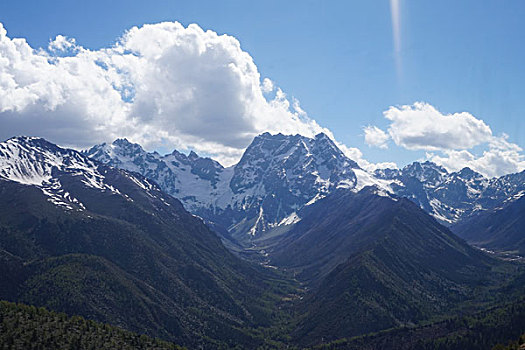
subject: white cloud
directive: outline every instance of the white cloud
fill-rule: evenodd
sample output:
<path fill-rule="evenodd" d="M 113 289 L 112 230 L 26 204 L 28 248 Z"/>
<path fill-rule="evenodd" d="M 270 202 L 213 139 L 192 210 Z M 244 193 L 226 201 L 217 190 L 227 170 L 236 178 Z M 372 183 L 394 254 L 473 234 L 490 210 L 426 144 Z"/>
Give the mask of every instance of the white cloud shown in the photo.
<path fill-rule="evenodd" d="M 389 135 L 397 145 L 410 150 L 427 150 L 426 158 L 446 168 L 450 171 L 457 171 L 463 168 L 468 167 L 489 177 L 499 176 L 510 173 L 519 172 L 525 169 L 525 159 L 519 146 L 508 141 L 508 135 L 494 136 L 489 126 L 481 120 L 466 112 L 457 113 L 444 115 L 431 105 L 421 102 L 417 102 L 410 106 L 390 107 L 383 115 L 391 122 L 388 128 L 388 135 L 375 126 L 365 127 L 365 141 L 370 145 L 382 147 Z M 471 149 L 477 146 L 484 150 L 477 156 Z"/>
<path fill-rule="evenodd" d="M 264 78 L 262 85 L 262 91 L 265 93 L 269 93 L 273 91 L 275 87 L 273 81 L 268 78 Z"/>
<path fill-rule="evenodd" d="M 76 39 L 66 37 L 61 35 L 57 35 L 55 40 L 51 41 L 48 46 L 48 50 L 56 54 L 71 53 L 77 53 L 82 49 L 84 49 L 76 44 Z"/>
<path fill-rule="evenodd" d="M 83 147 L 120 137 L 127 137 L 151 149 L 160 145 L 185 149 L 192 148 L 210 155 L 227 164 L 236 161 L 254 136 L 265 131 L 312 136 L 320 132 L 331 133 L 306 115 L 295 100 L 291 105 L 285 93 L 269 79 L 262 79 L 250 55 L 242 50 L 239 41 L 233 37 L 203 30 L 195 24 L 184 27 L 175 21 L 131 28 L 115 46 L 94 51 L 79 46 L 74 39 L 60 35 L 50 43 L 47 50 L 34 49 L 23 39 L 11 39 L 0 23 L 0 138 L 21 134 L 38 135 L 67 146 Z"/>
<path fill-rule="evenodd" d="M 491 141 L 492 133 L 490 127 L 481 120 L 477 119 L 469 113 L 465 112 L 450 114 L 443 114 L 429 104 L 421 102 L 417 102 L 412 105 L 406 105 L 399 107 L 390 107 L 384 114 L 385 118 L 391 121 L 388 132 L 391 137 L 396 144 L 405 148 L 415 150 L 425 150 L 429 151 L 457 149 L 468 149 L 485 142 Z"/>
<path fill-rule="evenodd" d="M 366 142 L 370 146 L 378 147 L 384 149 L 388 148 L 387 142 L 389 138 L 389 135 L 379 128 L 375 126 L 369 126 L 364 127 L 365 144 Z"/>
<path fill-rule="evenodd" d="M 381 169 L 390 168 L 397 169 L 398 167 L 395 162 L 390 162 L 372 163 L 367 160 L 363 158 L 363 154 L 360 149 L 353 147 L 349 147 L 341 143 L 336 142 L 336 144 L 342 151 L 347 157 L 355 161 L 362 168 L 368 171 L 372 172 L 377 169 Z"/>
<path fill-rule="evenodd" d="M 101 142 L 109 142 L 118 137 L 126 137 L 150 149 L 159 148 L 193 149 L 212 156 L 225 164 L 234 164 L 255 135 L 265 132 L 313 136 L 322 131 L 334 140 L 333 134 L 308 116 L 297 100 L 290 98 L 268 78 L 262 80 L 253 59 L 234 37 L 203 30 L 195 24 L 184 27 L 175 21 L 130 28 L 112 47 L 95 50 L 85 49 L 73 39 L 59 34 L 45 49 L 34 49 L 23 39 L 9 37 L 0 23 L 0 139 L 22 134 L 41 136 L 65 146 L 81 148 Z M 365 128 L 365 140 L 368 144 L 384 148 L 389 136 L 398 146 L 442 153 L 429 155 L 434 160 L 452 168 L 465 164 L 485 174 L 500 174 L 524 169 L 522 150 L 504 137 L 493 137 L 490 127 L 467 112 L 444 115 L 428 104 L 416 102 L 413 106 L 392 107 L 383 114 L 391 122 L 387 133 L 374 126 Z M 338 143 L 342 150 L 364 168 L 372 170 L 378 167 L 396 167 L 393 163 L 372 164 L 365 160 L 361 151 Z M 467 150 L 479 144 L 488 145 L 485 153 L 478 157 Z"/>
<path fill-rule="evenodd" d="M 491 177 L 500 176 L 505 174 L 519 172 L 525 170 L 525 158 L 522 153 L 522 149 L 517 145 L 507 141 L 508 137 L 506 134 L 500 137 L 493 137 L 488 145 L 488 149 L 483 151 L 482 155 L 477 156 L 466 150 L 450 150 L 444 151 L 444 156 L 437 155 L 431 153 L 427 154 L 427 158 L 436 163 L 443 166 L 452 171 L 458 171 L 465 167 L 468 167 L 486 176 Z"/>

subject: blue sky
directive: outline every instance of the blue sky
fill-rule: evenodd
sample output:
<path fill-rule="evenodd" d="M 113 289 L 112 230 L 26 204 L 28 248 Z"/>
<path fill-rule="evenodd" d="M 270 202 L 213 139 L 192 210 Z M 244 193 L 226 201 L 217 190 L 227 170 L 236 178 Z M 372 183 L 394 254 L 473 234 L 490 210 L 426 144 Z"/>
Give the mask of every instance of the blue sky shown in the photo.
<path fill-rule="evenodd" d="M 508 134 L 508 142 L 525 147 L 525 129 L 522 123 L 525 107 L 521 97 L 525 95 L 525 48 L 525 1 L 415 1 L 399 0 L 400 46 L 396 57 L 393 37 L 391 1 L 274 1 L 252 2 L 230 1 L 89 1 L 6 1 L 0 3 L 0 18 L 10 38 L 23 37 L 34 48 L 45 47 L 58 33 L 75 39 L 79 45 L 94 50 L 111 46 L 129 27 L 164 21 L 177 21 L 185 25 L 196 23 L 203 29 L 231 35 L 239 40 L 242 49 L 251 55 L 262 78 L 268 77 L 290 97 L 296 98 L 309 117 L 332 132 L 337 140 L 350 147 L 358 147 L 370 162 L 394 161 L 401 166 L 411 161 L 423 158 L 432 148 L 402 146 L 404 141 L 394 142 L 395 136 L 390 137 L 387 148 L 371 147 L 364 142 L 363 127 L 373 125 L 387 132 L 391 122 L 382 115 L 391 106 L 411 105 L 418 101 L 426 102 L 444 114 L 467 112 L 490 127 L 493 137 L 499 137 L 503 133 Z M 488 143 L 484 142 L 467 149 L 476 157 L 486 150 Z"/>

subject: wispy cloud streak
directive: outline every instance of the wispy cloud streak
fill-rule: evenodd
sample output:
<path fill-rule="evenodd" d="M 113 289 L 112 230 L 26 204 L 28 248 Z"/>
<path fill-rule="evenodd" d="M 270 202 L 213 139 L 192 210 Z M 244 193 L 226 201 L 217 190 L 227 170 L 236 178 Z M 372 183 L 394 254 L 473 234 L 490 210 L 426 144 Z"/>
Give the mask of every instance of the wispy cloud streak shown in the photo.
<path fill-rule="evenodd" d="M 394 57 L 396 65 L 396 70 L 399 79 L 401 76 L 401 70 L 402 66 L 401 61 L 401 37 L 400 24 L 401 20 L 400 15 L 400 0 L 390 0 L 391 12 L 392 30 L 394 49 Z"/>

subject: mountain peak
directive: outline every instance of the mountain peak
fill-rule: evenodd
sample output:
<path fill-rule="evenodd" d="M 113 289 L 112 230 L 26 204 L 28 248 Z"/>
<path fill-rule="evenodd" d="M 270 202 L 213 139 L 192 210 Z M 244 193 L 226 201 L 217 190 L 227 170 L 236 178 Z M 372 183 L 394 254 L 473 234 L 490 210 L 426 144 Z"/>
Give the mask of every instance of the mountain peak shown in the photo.
<path fill-rule="evenodd" d="M 191 150 L 187 158 L 192 161 L 194 161 L 200 158 L 199 155 L 192 150 Z"/>
<path fill-rule="evenodd" d="M 315 139 L 331 139 L 323 132 L 321 132 L 315 135 Z"/>
<path fill-rule="evenodd" d="M 428 160 L 423 162 L 417 161 L 407 165 L 403 168 L 403 170 L 410 169 L 417 170 L 428 169 L 432 169 L 437 170 L 444 173 L 447 173 L 447 170 L 443 167 L 431 161 Z"/>
<path fill-rule="evenodd" d="M 57 148 L 57 146 L 43 138 L 39 137 L 27 136 L 14 136 L 16 137 L 12 137 L 5 141 L 5 143 L 16 144 L 26 145 L 30 145 L 38 147 L 51 148 Z"/>
<path fill-rule="evenodd" d="M 45 139 L 38 137 L 29 136 L 21 135 L 17 135 L 19 136 L 14 136 L 6 140 L 7 141 L 11 141 L 9 140 L 16 141 L 21 141 L 26 142 L 34 140 L 45 140 Z"/>
<path fill-rule="evenodd" d="M 483 178 L 483 175 L 475 171 L 468 167 L 465 167 L 459 171 L 458 174 L 460 177 L 466 179 L 470 179 Z"/>
<path fill-rule="evenodd" d="M 113 141 L 114 146 L 115 145 L 128 145 L 133 144 L 126 138 L 118 138 Z"/>
<path fill-rule="evenodd" d="M 416 161 L 406 166 L 402 169 L 402 174 L 414 177 L 422 182 L 429 182 L 435 184 L 442 181 L 442 177 L 448 174 L 448 171 L 444 168 L 440 166 L 435 163 L 429 161 L 421 162 Z"/>
<path fill-rule="evenodd" d="M 320 133 L 316 135 L 315 134 L 314 140 L 318 143 L 326 144 L 331 146 L 331 147 L 340 151 L 340 150 L 331 138 L 329 137 L 324 133 Z"/>
<path fill-rule="evenodd" d="M 106 183 L 105 177 L 99 168 L 99 164 L 90 159 L 86 155 L 71 149 L 62 148 L 42 138 L 26 137 L 15 137 L 0 144 L 0 178 L 25 185 L 38 186 L 47 197 L 49 201 L 68 210 L 85 210 L 84 206 L 68 192 L 64 190 L 63 183 L 68 183 L 72 179 L 87 188 L 118 193 L 115 189 Z"/>
<path fill-rule="evenodd" d="M 137 143 L 130 142 L 127 138 L 123 137 L 125 138 L 120 138 L 113 141 L 112 145 L 115 146 L 123 148 L 139 148 L 142 150 L 143 150 L 142 146 Z"/>

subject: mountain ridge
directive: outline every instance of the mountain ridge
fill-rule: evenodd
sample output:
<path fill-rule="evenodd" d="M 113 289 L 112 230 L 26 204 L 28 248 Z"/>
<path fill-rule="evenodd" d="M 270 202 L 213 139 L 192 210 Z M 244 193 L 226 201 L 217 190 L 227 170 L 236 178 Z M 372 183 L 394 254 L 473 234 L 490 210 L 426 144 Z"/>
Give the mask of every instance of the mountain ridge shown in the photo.
<path fill-rule="evenodd" d="M 104 165 L 72 150 L 63 149 L 38 138 L 16 138 L 0 144 L 0 244 L 1 274 L 9 284 L 0 286 L 0 298 L 48 307 L 71 314 L 79 314 L 100 321 L 176 341 L 181 344 L 196 347 L 200 344 L 231 345 L 238 343 L 256 345 L 262 341 L 242 330 L 253 323 L 268 324 L 272 314 L 266 305 L 271 304 L 263 295 L 274 296 L 273 289 L 288 288 L 271 270 L 242 261 L 227 250 L 216 235 L 200 219 L 186 211 L 180 201 L 162 192 L 156 184 L 139 174 Z"/>
<path fill-rule="evenodd" d="M 381 180 L 350 162 L 326 136 L 311 138 L 264 134 L 254 142 L 237 169 L 224 167 L 193 152 L 186 156 L 174 151 L 169 155 L 170 165 L 157 153 L 150 153 L 124 139 L 92 151 L 116 163 L 125 161 L 136 170 L 126 170 L 88 158 L 87 154 L 61 148 L 39 138 L 17 137 L 0 144 L 0 272 L 9 283 L 0 286 L 0 297 L 81 315 L 191 346 L 231 347 L 237 344 L 250 348 L 277 343 L 307 346 L 444 316 L 452 310 L 468 310 L 501 299 L 502 289 L 509 290 L 509 298 L 519 294 L 522 277 L 507 281 L 520 271 L 519 266 L 495 259 L 463 242 L 420 207 L 416 197 L 408 198 L 395 193 L 396 186 L 422 189 L 420 196 L 452 179 L 457 182 L 461 194 L 468 190 L 463 181 L 473 186 L 485 180 L 467 169 L 451 175 L 429 163 L 415 164 L 406 169 L 385 171 Z M 249 236 L 251 245 L 238 247 L 243 253 L 257 255 L 260 266 L 243 261 L 229 252 L 199 214 L 186 211 L 181 201 L 163 191 L 157 181 L 136 171 L 167 175 L 159 179 L 178 179 L 178 174 L 209 188 L 221 189 L 221 175 L 230 170 L 229 189 L 241 205 L 214 214 L 237 223 L 221 234 L 234 239 L 234 234 Z M 506 205 L 520 203 L 518 192 Z M 245 210 L 254 216 L 234 217 Z M 279 197 L 290 200 L 277 206 Z M 193 190 L 188 182 L 184 190 Z"/>
<path fill-rule="evenodd" d="M 241 238 L 245 234 L 256 235 L 276 225 L 295 211 L 316 197 L 322 197 L 338 186 L 355 187 L 357 179 L 354 170 L 361 170 L 355 162 L 347 158 L 326 135 L 320 134 L 313 138 L 308 138 L 299 135 L 287 136 L 281 134 L 273 135 L 265 133 L 256 137 L 235 166 L 225 168 L 208 158 L 202 158 L 193 153 L 191 164 L 184 165 L 173 160 L 175 156 L 179 162 L 182 157 L 178 151 L 162 156 L 144 151 L 131 143 L 115 142 L 111 145 L 97 145 L 83 153 L 110 166 L 121 167 L 138 172 L 154 180 L 168 193 L 180 199 L 191 212 L 226 228 L 237 238 Z M 207 166 L 200 172 L 194 171 L 198 162 L 207 162 Z"/>
<path fill-rule="evenodd" d="M 92 147 L 85 154 L 107 164 L 136 171 L 158 183 L 165 191 L 181 200 L 189 211 L 224 228 L 235 239 L 248 242 L 294 216 L 297 210 L 341 188 L 357 191 L 366 186 L 372 185 L 402 197 L 410 199 L 445 225 L 452 225 L 481 211 L 491 210 L 510 200 L 514 200 L 525 194 L 525 171 L 489 179 L 468 168 L 455 172 L 449 172 L 444 168 L 428 161 L 412 163 L 401 169 L 378 169 L 372 172 L 364 170 L 354 161 L 346 156 L 328 136 L 319 133 L 314 139 L 302 136 L 264 133 L 254 138 L 237 164 L 226 168 L 209 158 L 202 158 L 193 152 L 189 158 L 178 151 L 162 156 L 155 152 L 146 152 L 141 147 L 139 152 L 128 151 L 127 158 L 121 158 L 116 151 L 125 146 L 126 150 L 135 149 L 139 145 L 117 143 Z M 172 156 L 187 160 L 186 168 L 173 163 Z M 196 170 L 199 161 L 203 165 Z"/>

